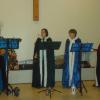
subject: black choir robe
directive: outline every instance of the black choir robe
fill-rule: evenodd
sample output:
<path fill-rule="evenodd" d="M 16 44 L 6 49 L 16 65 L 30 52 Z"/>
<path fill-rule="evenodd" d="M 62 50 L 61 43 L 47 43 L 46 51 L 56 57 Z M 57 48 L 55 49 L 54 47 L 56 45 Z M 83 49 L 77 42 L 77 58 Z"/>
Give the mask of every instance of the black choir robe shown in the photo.
<path fill-rule="evenodd" d="M 97 52 L 97 65 L 96 69 L 97 81 L 99 87 L 100 85 L 100 44 L 99 44 Z"/>
<path fill-rule="evenodd" d="M 40 74 L 40 59 L 39 61 L 40 57 L 40 54 L 39 43 L 41 43 L 42 39 L 40 38 L 39 37 L 36 41 L 34 50 L 33 61 L 33 71 L 32 82 L 32 86 L 37 88 L 42 87 L 44 86 L 42 85 L 40 83 L 41 79 Z M 48 49 L 46 50 L 47 54 L 47 82 L 46 87 L 54 87 L 55 83 L 55 61 L 54 50 L 50 49 Z M 47 42 L 52 42 L 52 39 L 51 38 L 47 38 Z M 34 58 L 34 57 L 37 52 L 37 58 Z M 43 78 L 42 76 L 43 79 L 42 80 L 44 79 L 44 71 L 43 74 Z M 44 81 L 42 81 L 42 83 L 43 84 Z"/>

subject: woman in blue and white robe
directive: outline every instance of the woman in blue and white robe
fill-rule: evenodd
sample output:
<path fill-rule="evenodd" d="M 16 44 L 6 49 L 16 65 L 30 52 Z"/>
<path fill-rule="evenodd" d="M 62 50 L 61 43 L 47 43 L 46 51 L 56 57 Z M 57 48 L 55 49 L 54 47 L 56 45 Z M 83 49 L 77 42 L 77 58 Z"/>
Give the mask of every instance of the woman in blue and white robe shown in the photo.
<path fill-rule="evenodd" d="M 77 43 L 80 44 L 81 42 L 81 41 L 77 36 L 77 31 L 75 29 L 71 29 L 70 31 L 69 29 L 69 37 L 66 41 L 65 51 L 64 58 L 64 66 L 63 70 L 62 83 L 63 87 L 71 87 L 72 89 L 72 93 L 75 93 L 75 90 L 78 86 L 79 88 L 80 82 L 80 62 L 81 56 L 79 52 L 71 52 L 70 53 L 71 49 L 73 43 Z"/>

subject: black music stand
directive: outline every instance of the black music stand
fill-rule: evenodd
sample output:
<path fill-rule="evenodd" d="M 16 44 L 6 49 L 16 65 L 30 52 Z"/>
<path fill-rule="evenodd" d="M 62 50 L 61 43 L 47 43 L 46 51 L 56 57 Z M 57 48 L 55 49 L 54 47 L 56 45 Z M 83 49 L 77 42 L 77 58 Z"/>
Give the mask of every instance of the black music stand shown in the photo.
<path fill-rule="evenodd" d="M 57 41 L 53 42 L 41 42 L 39 45 L 39 49 L 41 50 L 45 50 L 43 49 L 48 50 L 46 49 L 56 50 L 60 48 L 61 42 Z M 51 88 L 50 86 L 45 89 L 38 92 L 39 93 L 46 91 L 49 93 L 46 95 L 49 95 L 51 100 L 51 92 L 54 91 L 61 93 L 62 93 L 62 92 L 53 88 Z"/>
<path fill-rule="evenodd" d="M 19 47 L 19 42 L 22 40 L 18 38 L 0 38 L 0 48 L 7 50 L 6 51 L 5 56 L 6 54 L 6 80 L 7 78 L 6 83 L 7 81 L 6 85 L 7 95 L 9 95 L 9 91 L 8 88 L 10 85 L 10 87 L 12 86 L 8 83 L 9 77 L 9 70 L 8 65 L 9 67 L 8 60 L 8 49 L 12 49 L 10 50 L 14 49 L 18 49 Z"/>
<path fill-rule="evenodd" d="M 79 92 L 80 92 L 82 96 L 83 94 L 83 88 L 87 94 L 87 90 L 81 78 L 81 67 L 82 69 L 81 64 L 81 57 L 82 59 L 81 55 L 82 57 L 82 52 L 90 52 L 92 48 L 93 44 L 94 43 L 75 43 L 72 45 L 71 52 L 79 52 L 80 54 L 80 70 L 79 68 L 80 72 L 80 88 L 79 86 L 80 90 Z"/>

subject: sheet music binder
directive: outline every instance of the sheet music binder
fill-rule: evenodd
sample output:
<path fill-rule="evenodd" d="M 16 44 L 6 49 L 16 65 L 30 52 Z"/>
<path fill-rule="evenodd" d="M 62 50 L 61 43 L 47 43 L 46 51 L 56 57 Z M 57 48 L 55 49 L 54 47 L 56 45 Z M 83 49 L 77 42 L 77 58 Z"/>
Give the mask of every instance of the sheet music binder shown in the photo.
<path fill-rule="evenodd" d="M 1 39 L 0 37 L 0 49 L 7 48 L 7 43 L 6 39 Z"/>
<path fill-rule="evenodd" d="M 3 49 L 7 49 L 5 48 L 10 49 L 18 49 L 19 47 L 19 42 L 22 40 L 18 38 L 0 38 L 0 48 Z"/>
<path fill-rule="evenodd" d="M 46 49 L 55 49 L 55 50 L 60 48 L 61 42 L 59 41 L 56 41 L 52 42 L 43 42 L 39 43 L 38 47 L 39 45 L 39 49 L 43 50 Z"/>
<path fill-rule="evenodd" d="M 83 42 L 81 51 L 86 52 L 90 52 L 93 46 L 93 43 L 84 43 Z"/>
<path fill-rule="evenodd" d="M 90 52 L 93 46 L 93 43 L 73 43 L 72 45 L 71 52 L 80 52 L 78 51 L 83 52 Z"/>

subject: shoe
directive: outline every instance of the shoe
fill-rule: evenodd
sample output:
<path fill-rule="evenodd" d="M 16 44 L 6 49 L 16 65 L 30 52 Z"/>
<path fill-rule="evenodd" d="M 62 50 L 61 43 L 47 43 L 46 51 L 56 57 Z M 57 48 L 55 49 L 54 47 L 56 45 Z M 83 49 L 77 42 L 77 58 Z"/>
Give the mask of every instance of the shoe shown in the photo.
<path fill-rule="evenodd" d="M 76 88 L 74 88 L 76 87 L 72 88 L 72 95 L 76 95 Z"/>

